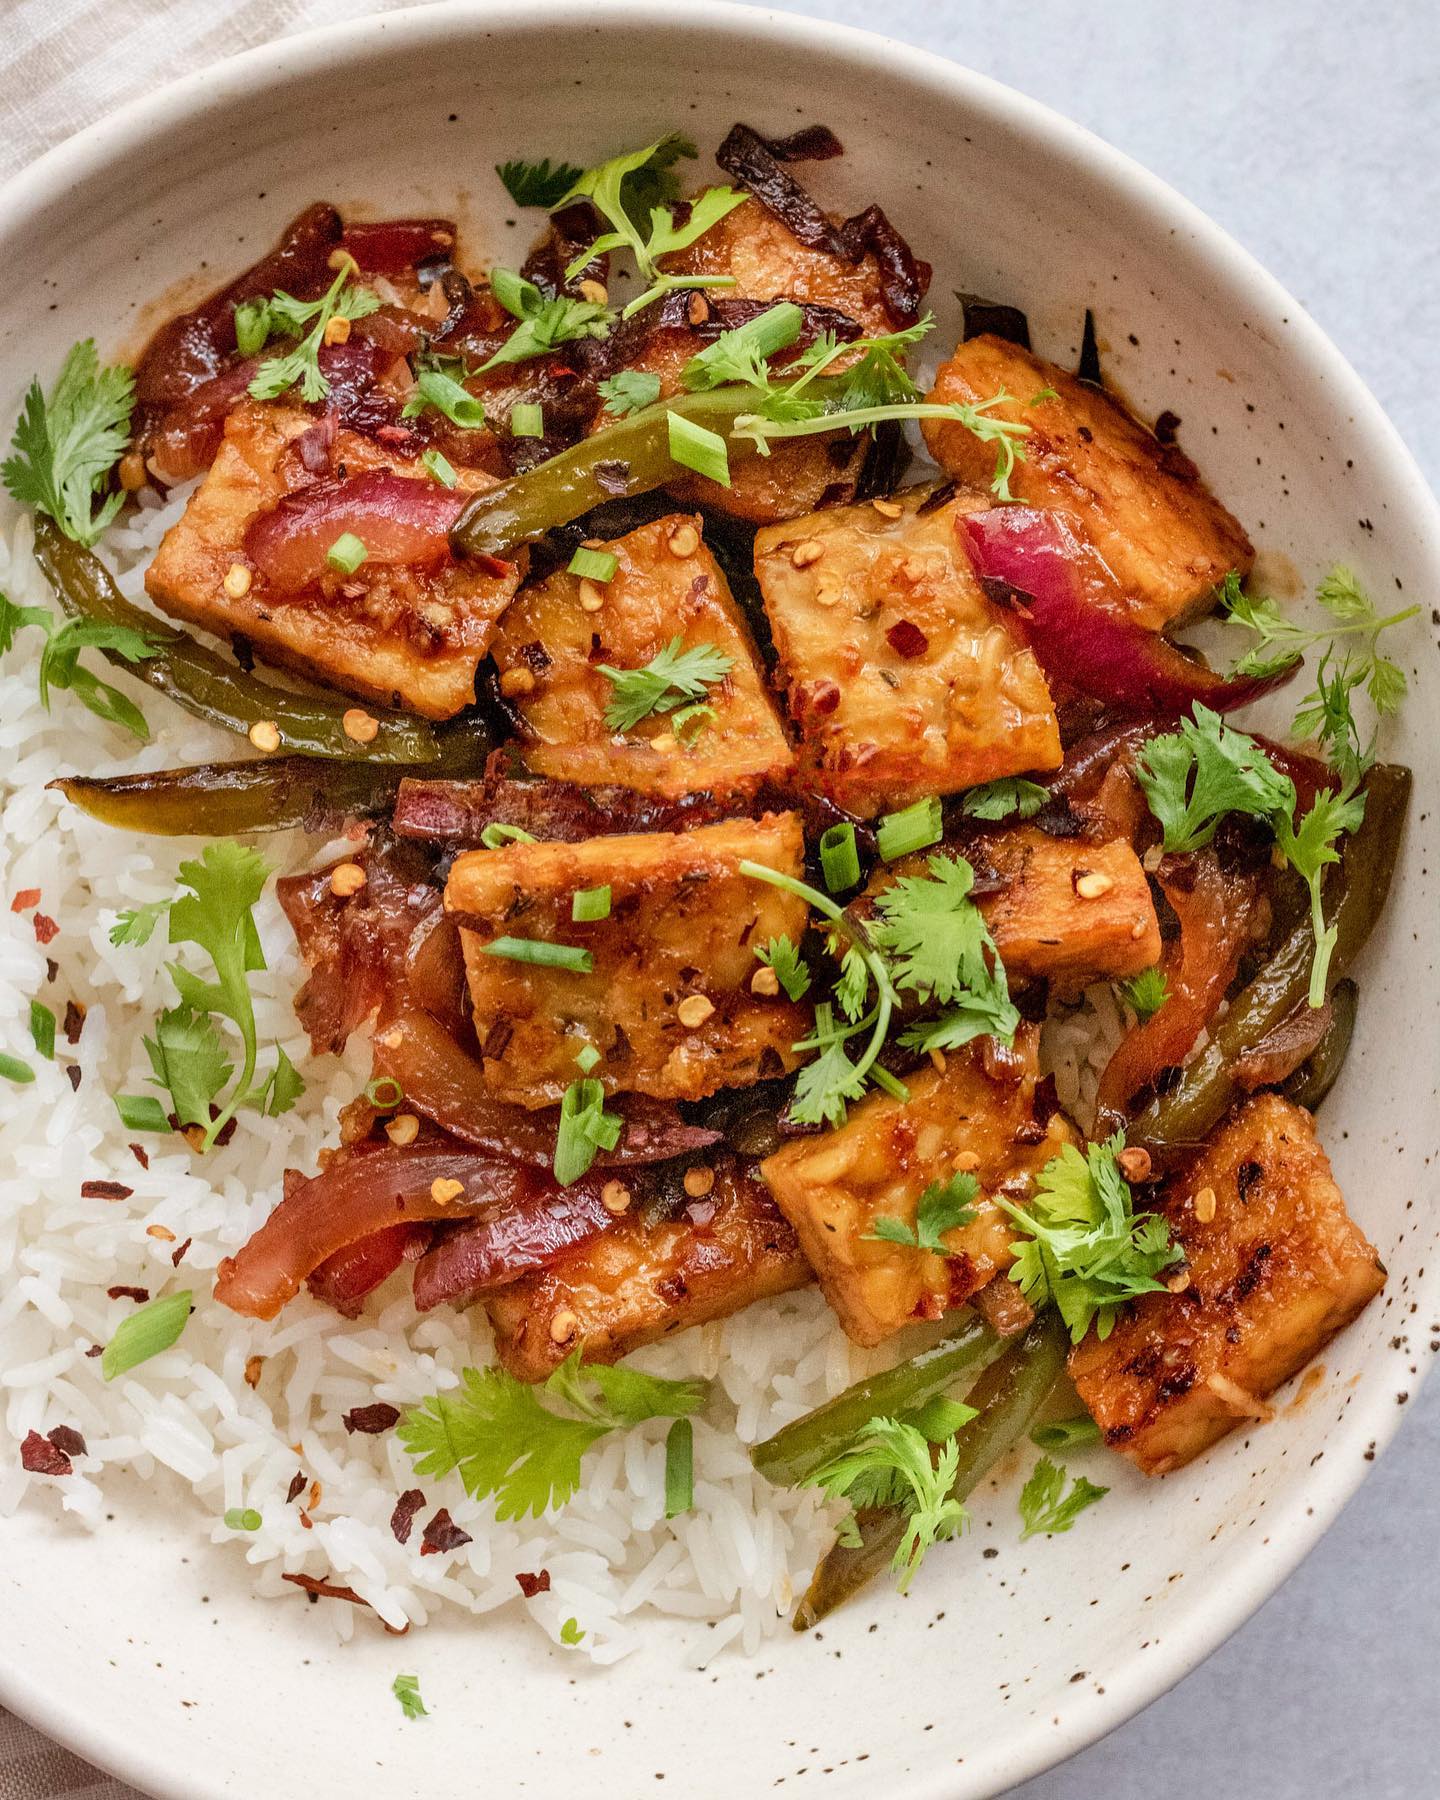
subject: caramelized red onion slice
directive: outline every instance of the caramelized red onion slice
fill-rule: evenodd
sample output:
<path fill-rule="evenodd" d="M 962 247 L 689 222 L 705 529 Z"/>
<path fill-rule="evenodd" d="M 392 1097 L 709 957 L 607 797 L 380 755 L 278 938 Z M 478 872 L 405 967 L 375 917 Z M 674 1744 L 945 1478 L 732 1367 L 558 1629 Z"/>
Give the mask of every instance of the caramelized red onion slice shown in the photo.
<path fill-rule="evenodd" d="M 405 1260 L 417 1260 L 429 1243 L 432 1228 L 423 1224 L 404 1223 L 387 1227 L 340 1250 L 320 1265 L 307 1279 L 307 1288 L 315 1297 L 349 1318 L 358 1316 L 364 1298 L 393 1274 Z"/>
<path fill-rule="evenodd" d="M 368 563 L 433 567 L 449 559 L 448 532 L 467 502 L 468 495 L 427 480 L 410 478 L 377 468 L 341 481 L 316 483 L 281 499 L 273 508 L 258 515 L 247 528 L 244 543 L 247 556 L 279 594 L 297 593 L 316 585 L 327 572 L 327 554 L 340 537 L 353 533 L 366 548 Z"/>
<path fill-rule="evenodd" d="M 550 1265 L 616 1223 L 601 1199 L 605 1178 L 591 1175 L 565 1188 L 533 1193 L 514 1206 L 496 1209 L 446 1235 L 418 1261 L 414 1280 L 414 1305 L 423 1312 L 443 1303 L 464 1308 L 482 1295 Z"/>
<path fill-rule="evenodd" d="M 339 1152 L 320 1175 L 293 1183 L 282 1202 L 235 1256 L 220 1262 L 214 1290 L 216 1299 L 239 1314 L 267 1320 L 275 1317 L 312 1273 L 349 1246 L 396 1225 L 449 1220 L 516 1205 L 536 1192 L 541 1182 L 535 1172 L 496 1157 L 444 1144 Z"/>
<path fill-rule="evenodd" d="M 1220 712 L 1239 707 L 1292 679 L 1295 666 L 1267 677 L 1226 678 L 1184 656 L 1164 639 L 1103 608 L 1103 594 L 1115 581 L 1096 552 L 1077 538 L 1060 514 L 1021 506 L 1006 506 L 957 517 L 956 525 L 979 580 L 992 599 L 1008 608 L 1045 673 L 1123 713 L 1177 716 L 1198 701 Z"/>
<path fill-rule="evenodd" d="M 453 251 L 456 239 L 456 227 L 453 221 L 441 218 L 402 218 L 371 222 L 352 222 L 345 226 L 341 247 L 354 258 L 362 276 L 394 277 L 408 274 L 421 264 Z"/>

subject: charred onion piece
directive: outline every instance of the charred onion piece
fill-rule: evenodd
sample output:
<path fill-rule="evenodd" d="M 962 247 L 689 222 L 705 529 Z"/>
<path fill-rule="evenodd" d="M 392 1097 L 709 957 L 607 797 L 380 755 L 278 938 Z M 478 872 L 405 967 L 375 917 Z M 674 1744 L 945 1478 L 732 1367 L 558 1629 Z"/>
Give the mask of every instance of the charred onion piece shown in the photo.
<path fill-rule="evenodd" d="M 367 564 L 433 567 L 450 559 L 448 534 L 466 504 L 466 495 L 428 480 L 407 478 L 387 469 L 371 469 L 344 480 L 316 482 L 282 498 L 274 507 L 255 516 L 243 539 L 246 555 L 278 594 L 294 594 L 317 585 L 328 572 L 327 554 L 340 537 L 352 533 L 364 544 Z"/>
<path fill-rule="evenodd" d="M 1096 552 L 1077 538 L 1059 514 L 1017 505 L 957 516 L 956 523 L 978 578 L 994 601 L 1005 606 L 1046 673 L 1128 715 L 1158 713 L 1172 718 L 1199 702 L 1222 712 L 1241 706 L 1293 678 L 1299 663 L 1266 677 L 1226 678 L 1187 658 L 1165 640 L 1104 607 L 1104 594 L 1114 591 L 1114 579 Z"/>
<path fill-rule="evenodd" d="M 35 556 L 67 615 L 124 626 L 143 634 L 153 646 L 153 655 L 133 665 L 111 652 L 104 653 L 134 679 L 144 681 L 196 716 L 243 736 L 259 722 L 274 723 L 285 750 L 306 756 L 431 765 L 440 754 L 436 734 L 426 722 L 400 713 L 380 714 L 376 738 L 362 745 L 347 734 L 342 720 L 353 703 L 301 695 L 273 686 L 126 601 L 102 562 L 91 551 L 63 536 L 47 517 L 36 515 Z"/>
<path fill-rule="evenodd" d="M 493 1208 L 449 1234 L 425 1254 L 415 1270 L 414 1301 L 421 1312 L 444 1303 L 462 1309 L 481 1296 L 551 1264 L 616 1223 L 616 1216 L 606 1209 L 602 1196 L 607 1178 L 589 1175 L 565 1188 L 538 1188 L 513 1205 Z"/>
<path fill-rule="evenodd" d="M 393 1274 L 405 1260 L 417 1258 L 428 1242 L 431 1228 L 424 1224 L 404 1223 L 387 1227 L 340 1250 L 320 1265 L 309 1277 L 306 1284 L 313 1296 L 348 1317 L 358 1317 L 364 1298 Z"/>

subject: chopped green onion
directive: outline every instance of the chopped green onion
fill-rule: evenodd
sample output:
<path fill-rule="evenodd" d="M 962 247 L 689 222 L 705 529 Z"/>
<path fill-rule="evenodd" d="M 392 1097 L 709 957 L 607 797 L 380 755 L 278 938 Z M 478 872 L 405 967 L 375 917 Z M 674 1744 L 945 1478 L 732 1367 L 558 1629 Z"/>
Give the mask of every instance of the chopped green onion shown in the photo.
<path fill-rule="evenodd" d="M 32 1083 L 35 1078 L 33 1070 L 21 1060 L 4 1052 L 0 1052 L 0 1075 L 16 1083 Z"/>
<path fill-rule="evenodd" d="M 381 1110 L 392 1110 L 400 1105 L 404 1098 L 404 1091 L 400 1082 L 391 1076 L 380 1076 L 371 1080 L 364 1089 L 365 1099 L 374 1107 Z"/>
<path fill-rule="evenodd" d="M 728 489 L 732 486 L 725 438 L 715 432 L 672 411 L 667 414 L 669 455 L 676 464 L 691 469 Z"/>
<path fill-rule="evenodd" d="M 832 894 L 841 892 L 859 882 L 861 873 L 855 830 L 853 824 L 843 823 L 830 827 L 820 838 L 819 845 L 823 876 L 828 890 Z"/>
<path fill-rule="evenodd" d="M 438 449 L 429 448 L 422 454 L 421 461 L 425 469 L 446 488 L 455 489 L 458 479 L 455 469 L 445 456 Z"/>
<path fill-rule="evenodd" d="M 261 1529 L 263 1522 L 262 1515 L 254 1508 L 231 1508 L 225 1512 L 223 1521 L 228 1529 L 251 1532 Z"/>
<path fill-rule="evenodd" d="M 1038 1425 L 1030 1433 L 1031 1441 L 1042 1450 L 1062 1451 L 1101 1441 L 1100 1427 L 1092 1417 L 1082 1414 L 1072 1418 Z"/>
<path fill-rule="evenodd" d="M 330 567 L 347 574 L 353 574 L 367 558 L 368 553 L 364 544 L 354 533 L 346 532 L 333 543 L 326 554 L 326 560 Z"/>
<path fill-rule="evenodd" d="M 159 1354 L 173 1345 L 181 1336 L 191 1311 L 192 1294 L 189 1289 L 160 1297 L 139 1308 L 123 1320 L 103 1352 L 101 1359 L 102 1375 L 109 1381 Z"/>
<path fill-rule="evenodd" d="M 940 798 L 932 796 L 921 800 L 902 810 L 884 815 L 879 821 L 877 829 L 877 843 L 880 855 L 887 862 L 939 842 L 944 834 Z"/>
<path fill-rule="evenodd" d="M 537 403 L 519 403 L 512 408 L 510 416 L 510 428 L 512 436 L 519 438 L 533 438 L 538 439 L 544 437 L 543 408 Z"/>
<path fill-rule="evenodd" d="M 463 430 L 476 430 L 485 427 L 486 419 L 483 403 L 452 377 L 438 368 L 423 369 L 417 376 L 415 387 L 401 412 L 401 419 L 416 417 L 429 405 Z"/>
<path fill-rule="evenodd" d="M 157 1098 L 151 1095 L 130 1095 L 122 1094 L 114 1096 L 114 1103 L 122 1123 L 127 1129 L 141 1131 L 168 1132 L 171 1128 L 166 1112 Z"/>
<path fill-rule="evenodd" d="M 577 1064 L 585 1075 L 590 1075 L 602 1060 L 600 1052 L 593 1045 L 587 1044 L 577 1053 L 576 1060 Z"/>
<path fill-rule="evenodd" d="M 572 901 L 572 920 L 579 922 L 593 922 L 608 918 L 611 912 L 612 898 L 611 885 L 605 885 L 575 891 Z"/>
<path fill-rule="evenodd" d="M 37 1053 L 48 1059 L 53 1059 L 56 1034 L 56 1019 L 53 1012 L 37 1000 L 31 1000 L 30 1005 L 30 1030 Z"/>
<path fill-rule="evenodd" d="M 580 546 L 574 553 L 567 567 L 569 573 L 603 583 L 607 583 L 612 580 L 618 567 L 618 559 L 613 553 Z"/>
<path fill-rule="evenodd" d="M 666 1517 L 673 1518 L 692 1510 L 694 1501 L 693 1456 L 693 1427 L 690 1419 L 683 1417 L 675 1420 L 666 1437 L 665 1479 Z"/>
<path fill-rule="evenodd" d="M 486 954 L 535 965 L 566 969 L 572 972 L 590 973 L 594 967 L 591 952 L 583 948 L 541 940 L 509 936 L 503 936 L 482 947 Z"/>
<path fill-rule="evenodd" d="M 580 1079 L 570 1084 L 562 1100 L 553 1167 L 556 1179 L 563 1186 L 573 1183 L 588 1171 L 599 1148 L 614 1149 L 625 1121 L 619 1116 L 604 1111 L 604 1090 L 600 1080 Z"/>
<path fill-rule="evenodd" d="M 484 828 L 481 834 L 482 846 L 488 849 L 498 849 L 508 842 L 533 843 L 538 841 L 533 835 L 517 826 L 501 823 L 492 823 Z"/>
<path fill-rule="evenodd" d="M 255 355 L 268 341 L 270 326 L 268 303 L 260 298 L 243 301 L 235 310 L 234 321 L 237 348 L 242 356 Z"/>

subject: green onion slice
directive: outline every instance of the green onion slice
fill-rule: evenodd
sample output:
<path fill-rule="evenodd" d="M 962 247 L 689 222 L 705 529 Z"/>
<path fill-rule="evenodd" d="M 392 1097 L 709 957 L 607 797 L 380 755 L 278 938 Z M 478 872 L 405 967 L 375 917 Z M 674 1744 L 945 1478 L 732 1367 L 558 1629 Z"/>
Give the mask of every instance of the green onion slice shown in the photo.
<path fill-rule="evenodd" d="M 262 1515 L 254 1508 L 231 1508 L 226 1511 L 223 1517 L 224 1524 L 230 1529 L 251 1532 L 261 1529 L 263 1522 Z"/>
<path fill-rule="evenodd" d="M 820 838 L 819 845 L 823 877 L 830 894 L 839 893 L 857 884 L 862 876 L 854 826 L 846 822 L 830 827 Z"/>
<path fill-rule="evenodd" d="M 47 1007 L 37 1000 L 31 1000 L 29 1011 L 30 1032 L 37 1052 L 47 1059 L 53 1059 L 56 1039 L 56 1015 Z"/>
<path fill-rule="evenodd" d="M 425 469 L 446 488 L 452 489 L 456 487 L 458 478 L 454 467 L 438 449 L 429 448 L 422 454 L 421 461 Z"/>
<path fill-rule="evenodd" d="M 127 1129 L 139 1131 L 167 1132 L 171 1129 L 166 1112 L 157 1098 L 151 1095 L 132 1095 L 122 1094 L 114 1096 L 114 1103 L 122 1123 Z"/>
<path fill-rule="evenodd" d="M 34 1072 L 25 1062 L 5 1052 L 0 1052 L 0 1075 L 9 1080 L 21 1084 L 32 1083 L 35 1078 Z"/>
<path fill-rule="evenodd" d="M 518 826 L 501 823 L 493 823 L 482 829 L 481 842 L 486 849 L 498 849 L 508 842 L 531 843 L 538 841 L 534 836 Z"/>
<path fill-rule="evenodd" d="M 579 922 L 593 922 L 609 918 L 612 905 L 612 890 L 609 884 L 576 891 L 572 900 L 572 920 Z"/>
<path fill-rule="evenodd" d="M 571 1184 L 587 1172 L 600 1148 L 613 1149 L 623 1126 L 623 1118 L 604 1111 L 604 1089 L 600 1081 L 587 1078 L 570 1083 L 562 1100 L 553 1167 L 557 1181 L 563 1186 Z"/>
<path fill-rule="evenodd" d="M 510 415 L 510 428 L 512 436 L 519 438 L 540 438 L 544 437 L 543 408 L 537 403 L 518 403 L 512 409 Z"/>
<path fill-rule="evenodd" d="M 675 1420 L 666 1437 L 665 1480 L 666 1518 L 673 1518 L 692 1510 L 694 1501 L 693 1454 L 693 1427 L 690 1419 L 683 1417 Z"/>
<path fill-rule="evenodd" d="M 667 414 L 669 454 L 675 463 L 690 469 L 728 489 L 732 486 L 726 441 L 721 435 L 672 411 Z"/>
<path fill-rule="evenodd" d="M 577 1064 L 585 1075 L 590 1075 L 602 1060 L 600 1052 L 592 1044 L 585 1044 L 577 1054 L 576 1059 Z"/>
<path fill-rule="evenodd" d="M 578 576 L 602 583 L 607 583 L 613 579 L 618 567 L 618 558 L 612 552 L 593 549 L 582 546 L 577 548 L 567 566 L 569 572 Z"/>
<path fill-rule="evenodd" d="M 333 568 L 348 575 L 354 573 L 367 558 L 368 553 L 364 544 L 354 533 L 345 532 L 332 544 L 326 554 L 326 561 Z"/>
<path fill-rule="evenodd" d="M 482 947 L 486 954 L 533 965 L 559 968 L 578 973 L 590 973 L 594 967 L 591 952 L 583 948 L 541 940 L 509 936 L 503 936 Z"/>
<path fill-rule="evenodd" d="M 142 1306 L 123 1320 L 103 1352 L 101 1359 L 102 1375 L 109 1381 L 170 1348 L 181 1336 L 191 1311 L 192 1294 L 189 1289 L 160 1297 Z"/>
<path fill-rule="evenodd" d="M 1094 1419 L 1085 1413 L 1065 1420 L 1050 1422 L 1036 1426 L 1030 1434 L 1031 1440 L 1037 1447 L 1047 1451 L 1063 1451 L 1102 1441 L 1100 1427 Z"/>
<path fill-rule="evenodd" d="M 880 855 L 887 862 L 940 842 L 943 835 L 942 807 L 938 797 L 931 796 L 916 802 L 902 810 L 884 815 L 879 821 L 877 829 L 877 843 Z"/>
<path fill-rule="evenodd" d="M 391 1076 L 380 1076 L 371 1080 L 364 1090 L 365 1097 L 370 1104 L 380 1110 L 392 1110 L 400 1105 L 404 1098 L 404 1091 L 400 1082 Z"/>

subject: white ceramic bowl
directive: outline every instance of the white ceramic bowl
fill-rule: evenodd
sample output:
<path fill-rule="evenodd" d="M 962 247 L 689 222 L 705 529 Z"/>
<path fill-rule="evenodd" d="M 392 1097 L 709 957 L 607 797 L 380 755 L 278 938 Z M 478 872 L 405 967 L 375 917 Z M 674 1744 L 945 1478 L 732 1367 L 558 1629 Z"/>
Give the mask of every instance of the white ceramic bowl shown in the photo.
<path fill-rule="evenodd" d="M 0 1574 L 0 1700 L 134 1784 L 168 1796 L 583 1794 L 593 1800 L 795 1792 L 927 1800 L 991 1793 L 1078 1749 L 1174 1683 L 1261 1603 L 1333 1518 L 1395 1426 L 1413 1373 L 1391 1342 L 1416 1310 L 1428 1324 L 1440 1295 L 1429 1194 L 1436 1141 L 1437 983 L 1423 870 L 1436 853 L 1433 800 L 1440 670 L 1418 622 L 1402 647 L 1415 692 L 1391 748 L 1417 768 L 1416 798 L 1397 893 L 1364 963 L 1359 1037 L 1322 1129 L 1353 1208 L 1391 1269 L 1386 1294 L 1324 1355 L 1324 1380 L 1294 1409 L 1158 1485 L 1110 1463 L 1114 1493 L 1069 1537 L 1018 1545 L 1012 1480 L 980 1496 L 972 1536 L 931 1559 L 908 1602 L 880 1587 L 806 1639 L 783 1635 L 753 1664 L 727 1654 L 704 1675 L 677 1670 L 663 1629 L 645 1653 L 607 1672 L 581 1671 L 507 1619 L 446 1618 L 400 1645 L 366 1629 L 338 1650 L 321 1611 L 250 1601 L 235 1553 L 210 1547 L 201 1521 L 162 1488 L 117 1493 L 113 1522 L 93 1536 L 34 1510 L 4 1524 Z M 1183 417 L 1182 441 L 1265 548 L 1287 554 L 1310 580 L 1335 557 L 1354 562 L 1377 593 L 1430 601 L 1440 589 L 1437 510 L 1396 435 L 1342 358 L 1280 288 L 1203 216 L 1119 154 L 1031 101 L 940 59 L 836 26 L 719 4 L 578 4 L 424 8 L 287 41 L 208 70 L 100 123 L 40 161 L 0 195 L 0 417 L 12 418 L 23 382 L 90 332 L 111 352 L 132 347 L 147 307 L 182 273 L 243 267 L 302 203 L 319 196 L 389 214 L 459 211 L 479 249 L 511 261 L 536 221 L 514 218 L 490 167 L 514 154 L 600 155 L 679 126 L 712 148 L 736 117 L 777 133 L 817 119 L 836 128 L 848 152 L 817 184 L 846 210 L 877 197 L 935 270 L 941 342 L 957 326 L 954 287 L 1023 304 L 1042 353 L 1072 359 L 1084 306 L 1096 308 L 1108 371 L 1147 416 L 1169 406 Z M 385 1691 L 399 1668 L 419 1672 L 432 1718 L 405 1726 Z"/>

